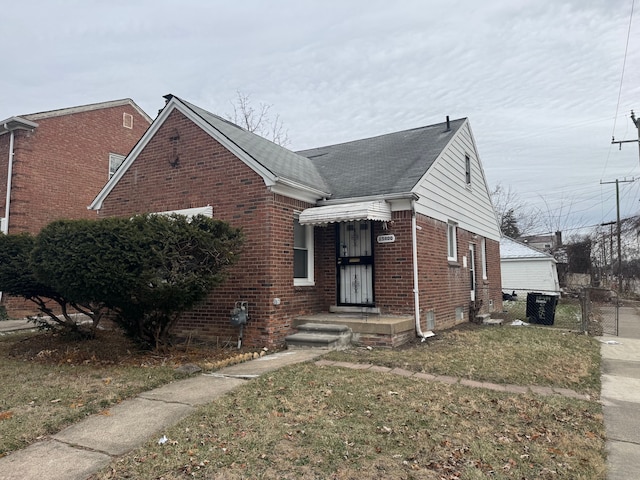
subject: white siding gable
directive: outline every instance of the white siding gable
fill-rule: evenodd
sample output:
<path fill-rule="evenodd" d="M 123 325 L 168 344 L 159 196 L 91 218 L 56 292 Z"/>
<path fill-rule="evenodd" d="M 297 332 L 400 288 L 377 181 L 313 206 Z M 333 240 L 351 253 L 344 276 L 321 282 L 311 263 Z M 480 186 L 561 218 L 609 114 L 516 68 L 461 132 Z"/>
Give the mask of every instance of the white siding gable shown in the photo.
<path fill-rule="evenodd" d="M 473 136 L 467 120 L 412 191 L 420 195 L 415 208 L 417 212 L 444 222 L 452 221 L 457 223 L 458 227 L 496 241 L 500 241 L 500 230 L 492 203 L 483 168 L 480 161 Z M 466 167 L 466 155 L 470 160 L 470 184 L 467 184 Z"/>

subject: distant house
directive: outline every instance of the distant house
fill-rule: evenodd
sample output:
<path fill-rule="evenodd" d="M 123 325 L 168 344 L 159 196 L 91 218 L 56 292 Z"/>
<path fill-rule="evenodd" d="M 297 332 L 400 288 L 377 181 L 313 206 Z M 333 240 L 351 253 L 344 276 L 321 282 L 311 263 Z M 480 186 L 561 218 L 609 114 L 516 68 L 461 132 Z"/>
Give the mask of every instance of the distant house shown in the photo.
<path fill-rule="evenodd" d="M 333 312 L 333 322 L 359 321 L 350 324 L 362 343 L 395 346 L 433 330 L 444 329 L 468 320 L 471 313 L 502 310 L 500 281 L 499 230 L 468 119 L 464 118 L 391 134 L 298 152 L 287 150 L 175 96 L 168 95 L 166 106 L 91 205 L 102 216 L 121 216 L 147 212 L 205 213 L 245 230 L 246 244 L 239 263 L 233 267 L 227 281 L 196 309 L 183 316 L 174 334 L 218 341 L 234 339 L 238 332 L 228 319 L 236 301 L 248 301 L 249 322 L 244 329 L 245 345 L 280 345 L 302 319 Z"/>
<path fill-rule="evenodd" d="M 0 220 L 2 233 L 37 232 L 53 220 L 65 218 L 96 218 L 95 212 L 87 211 L 86 205 L 93 199 L 149 126 L 152 119 L 131 100 L 126 99 L 44 112 L 10 117 L 0 121 Z"/>
<path fill-rule="evenodd" d="M 553 253 L 554 252 L 563 245 L 561 232 L 559 231 L 554 234 L 546 235 L 533 235 L 518 237 L 518 241 L 535 249 L 549 253 Z"/>
<path fill-rule="evenodd" d="M 553 256 L 544 252 L 507 237 L 502 237 L 500 244 L 500 257 L 502 277 L 502 288 L 507 294 L 513 291 L 517 293 L 538 292 L 560 294 L 557 267 L 557 262 Z"/>

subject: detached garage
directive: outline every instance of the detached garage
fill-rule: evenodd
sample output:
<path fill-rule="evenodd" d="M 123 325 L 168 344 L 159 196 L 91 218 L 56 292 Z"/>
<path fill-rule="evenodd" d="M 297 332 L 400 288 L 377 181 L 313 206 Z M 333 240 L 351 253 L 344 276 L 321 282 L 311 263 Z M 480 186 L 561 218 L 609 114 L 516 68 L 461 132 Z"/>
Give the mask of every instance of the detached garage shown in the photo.
<path fill-rule="evenodd" d="M 557 262 L 552 255 L 546 253 L 533 248 L 508 237 L 502 237 L 500 243 L 500 258 L 503 292 L 517 291 L 555 293 L 560 294 L 557 270 L 556 266 Z"/>

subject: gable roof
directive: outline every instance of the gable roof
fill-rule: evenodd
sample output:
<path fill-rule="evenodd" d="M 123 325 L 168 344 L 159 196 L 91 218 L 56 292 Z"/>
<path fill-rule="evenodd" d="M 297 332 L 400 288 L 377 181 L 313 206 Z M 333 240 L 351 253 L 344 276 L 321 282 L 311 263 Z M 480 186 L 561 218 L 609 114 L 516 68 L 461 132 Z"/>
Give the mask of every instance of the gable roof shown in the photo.
<path fill-rule="evenodd" d="M 262 177 L 266 185 L 273 188 L 277 192 L 294 196 L 310 202 L 331 196 L 326 184 L 310 160 L 238 126 L 222 118 L 172 95 L 165 95 L 167 103 L 152 124 L 90 205 L 88 209 L 99 210 L 103 202 L 131 165 L 174 110 L 179 111 Z"/>
<path fill-rule="evenodd" d="M 522 259 L 549 260 L 556 262 L 553 256 L 524 244 L 508 237 L 503 236 L 500 241 L 500 260 Z"/>
<path fill-rule="evenodd" d="M 421 179 L 465 122 L 465 118 L 449 121 L 449 130 L 446 122 L 339 144 L 305 150 L 297 152 L 311 160 L 327 183 L 334 199 L 354 198 L 410 192 Z"/>
<path fill-rule="evenodd" d="M 246 130 L 231 122 L 183 100 L 179 100 L 198 115 L 210 125 L 239 147 L 254 160 L 276 176 L 294 181 L 301 184 L 314 187 L 328 193 L 329 190 L 324 180 L 312 162 L 305 157 L 297 154 L 260 136 Z"/>
<path fill-rule="evenodd" d="M 127 98 L 123 99 L 97 103 L 60 109 L 23 115 L 21 117 L 31 121 L 60 116 L 86 112 L 102 109 L 111 108 L 124 105 L 130 105 L 142 115 L 148 122 L 152 121 L 151 117 L 144 112 L 132 99 Z"/>
<path fill-rule="evenodd" d="M 92 104 L 42 112 L 10 117 L 0 121 L 0 135 L 4 134 L 10 131 L 20 129 L 31 130 L 39 126 L 35 121 L 55 117 L 86 112 L 125 105 L 130 105 L 137 111 L 151 124 L 152 119 L 131 99 L 116 100 Z"/>

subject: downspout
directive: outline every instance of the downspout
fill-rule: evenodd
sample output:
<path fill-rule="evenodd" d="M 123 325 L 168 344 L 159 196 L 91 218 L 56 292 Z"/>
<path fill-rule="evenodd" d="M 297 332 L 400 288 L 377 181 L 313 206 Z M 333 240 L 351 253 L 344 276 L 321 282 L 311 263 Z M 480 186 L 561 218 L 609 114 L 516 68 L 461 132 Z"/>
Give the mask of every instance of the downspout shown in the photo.
<path fill-rule="evenodd" d="M 415 202 L 412 202 L 412 251 L 413 263 L 414 305 L 415 327 L 417 336 L 420 337 L 423 343 L 428 338 L 435 335 L 431 330 L 423 334 L 420 323 L 420 311 L 418 278 L 417 233 L 417 224 L 415 208 Z"/>
<path fill-rule="evenodd" d="M 7 181 L 6 194 L 5 209 L 4 224 L 2 229 L 2 233 L 6 235 L 8 234 L 9 223 L 10 207 L 11 190 L 12 178 L 12 172 L 14 152 L 14 130 L 10 130 L 10 134 L 9 151 Z M 5 123 L 5 129 L 7 126 Z"/>
<path fill-rule="evenodd" d="M 7 236 L 8 232 L 9 223 L 10 205 L 11 191 L 12 175 L 12 171 L 14 152 L 14 131 L 11 129 L 10 134 L 9 150 L 8 163 L 7 184 L 6 191 L 5 210 L 4 223 L 2 227 L 2 233 Z M 0 290 L 0 303 L 2 300 L 3 294 Z M 5 129 L 7 126 L 5 123 Z"/>

